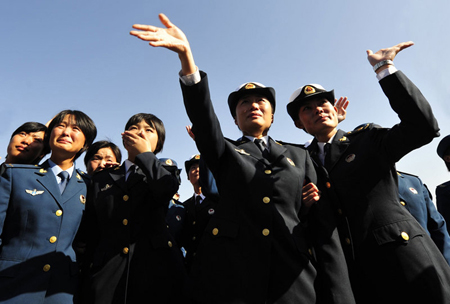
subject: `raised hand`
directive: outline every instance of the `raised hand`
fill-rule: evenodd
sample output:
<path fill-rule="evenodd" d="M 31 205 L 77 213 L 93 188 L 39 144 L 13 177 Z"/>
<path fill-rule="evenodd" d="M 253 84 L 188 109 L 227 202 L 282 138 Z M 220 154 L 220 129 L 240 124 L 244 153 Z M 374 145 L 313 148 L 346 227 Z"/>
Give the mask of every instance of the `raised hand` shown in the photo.
<path fill-rule="evenodd" d="M 338 121 L 339 123 L 345 120 L 346 116 L 346 110 L 349 104 L 347 97 L 340 97 L 338 101 L 336 98 L 335 102 L 335 106 L 337 110 L 338 117 Z"/>
<path fill-rule="evenodd" d="M 412 41 L 404 42 L 403 42 L 391 47 L 387 48 L 381 49 L 375 53 L 373 53 L 371 49 L 366 51 L 370 64 L 373 66 L 379 62 L 383 61 L 384 60 L 393 60 L 400 51 L 413 45 L 414 44 Z"/>

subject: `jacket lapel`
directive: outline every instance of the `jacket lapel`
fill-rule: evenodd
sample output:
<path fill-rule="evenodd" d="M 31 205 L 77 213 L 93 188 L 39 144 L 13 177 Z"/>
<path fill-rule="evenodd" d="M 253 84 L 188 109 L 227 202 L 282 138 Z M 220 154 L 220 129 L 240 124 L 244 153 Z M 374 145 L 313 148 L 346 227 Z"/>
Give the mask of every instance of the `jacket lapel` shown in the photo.
<path fill-rule="evenodd" d="M 123 163 L 122 165 L 117 167 L 109 172 L 110 177 L 111 177 L 115 184 L 125 192 L 127 191 L 127 189 L 125 181 L 125 166 Z"/>
<path fill-rule="evenodd" d="M 66 187 L 62 195 L 62 203 L 64 204 L 68 201 L 74 196 L 78 194 L 84 189 L 86 189 L 86 187 L 85 183 L 83 179 L 76 169 L 74 169 L 74 171 L 66 186 Z M 80 195 L 80 202 L 84 203 L 85 199 L 84 195 Z"/>
<path fill-rule="evenodd" d="M 341 157 L 344 154 L 350 143 L 349 139 L 344 135 L 348 134 L 346 132 L 342 130 L 338 130 L 332 142 L 329 153 L 330 153 L 330 163 L 325 165 L 327 166 L 328 172 L 330 172 Z"/>
<path fill-rule="evenodd" d="M 57 204 L 61 207 L 62 205 L 62 199 L 59 187 L 57 183 L 56 178 L 52 171 L 50 170 L 49 169 L 49 165 L 47 160 L 42 166 L 42 167 L 39 171 L 39 172 L 34 173 L 38 175 L 37 180 L 49 193 L 55 200 Z"/>

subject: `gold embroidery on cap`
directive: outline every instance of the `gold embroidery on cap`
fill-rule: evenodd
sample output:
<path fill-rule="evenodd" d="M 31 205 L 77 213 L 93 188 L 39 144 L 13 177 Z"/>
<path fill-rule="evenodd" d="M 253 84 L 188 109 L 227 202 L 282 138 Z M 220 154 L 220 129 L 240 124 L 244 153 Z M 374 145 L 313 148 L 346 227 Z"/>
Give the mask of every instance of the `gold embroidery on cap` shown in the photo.
<path fill-rule="evenodd" d="M 315 88 L 310 86 L 305 86 L 304 91 L 305 94 L 308 95 L 316 92 Z"/>

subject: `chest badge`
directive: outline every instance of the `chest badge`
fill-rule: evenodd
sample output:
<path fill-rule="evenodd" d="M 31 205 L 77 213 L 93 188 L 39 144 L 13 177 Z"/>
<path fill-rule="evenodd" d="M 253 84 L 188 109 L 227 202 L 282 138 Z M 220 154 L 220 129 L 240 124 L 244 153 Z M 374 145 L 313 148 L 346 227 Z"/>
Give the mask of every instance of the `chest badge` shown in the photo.
<path fill-rule="evenodd" d="M 176 215 L 176 219 L 177 221 L 181 221 L 181 216 L 180 215 Z"/>
<path fill-rule="evenodd" d="M 418 192 L 415 188 L 411 187 L 409 189 L 413 194 L 417 195 L 418 193 Z"/>
<path fill-rule="evenodd" d="M 345 159 L 345 161 L 349 163 L 355 160 L 356 156 L 355 154 L 352 154 L 348 155 Z"/>
<path fill-rule="evenodd" d="M 30 190 L 26 189 L 25 191 L 27 191 L 25 192 L 33 196 L 39 195 L 44 193 L 44 191 L 42 190 L 36 190 L 38 189 Z"/>
<path fill-rule="evenodd" d="M 289 158 L 286 158 L 289 164 L 295 167 L 295 163 Z"/>
<path fill-rule="evenodd" d="M 86 199 L 84 195 L 80 195 L 80 201 L 83 205 L 84 203 L 85 205 Z"/>
<path fill-rule="evenodd" d="M 215 212 L 216 211 L 212 208 L 208 210 L 208 214 L 211 215 L 213 215 Z"/>
<path fill-rule="evenodd" d="M 107 184 L 102 188 L 101 187 L 100 191 L 105 191 L 113 186 L 109 184 Z"/>
<path fill-rule="evenodd" d="M 245 151 L 246 150 L 240 149 L 236 149 L 234 150 L 241 154 L 246 155 L 251 155 Z"/>

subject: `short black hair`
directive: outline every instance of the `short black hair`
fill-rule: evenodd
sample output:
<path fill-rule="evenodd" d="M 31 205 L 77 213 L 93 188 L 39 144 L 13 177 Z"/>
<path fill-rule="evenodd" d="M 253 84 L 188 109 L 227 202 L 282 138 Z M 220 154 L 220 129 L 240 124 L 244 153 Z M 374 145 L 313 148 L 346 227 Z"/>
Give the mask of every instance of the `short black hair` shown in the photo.
<path fill-rule="evenodd" d="M 158 136 L 157 145 L 155 149 L 153 152 L 155 155 L 161 151 L 162 151 L 165 140 L 165 128 L 163 123 L 159 118 L 152 114 L 148 113 L 140 113 L 133 115 L 128 121 L 124 129 L 127 130 L 133 125 L 136 125 L 142 121 L 144 120 L 148 125 L 156 130 Z"/>
<path fill-rule="evenodd" d="M 74 110 L 63 110 L 56 115 L 49 124 L 47 132 L 48 134 L 45 141 L 48 146 L 49 142 L 50 135 L 54 127 L 58 124 L 62 122 L 67 115 L 73 116 L 76 122 L 76 125 L 80 128 L 82 132 L 85 137 L 85 142 L 83 148 L 76 154 L 74 159 L 77 159 L 82 153 L 88 149 L 93 142 L 97 134 L 97 130 L 95 124 L 91 118 L 82 111 Z"/>
<path fill-rule="evenodd" d="M 90 146 L 86 152 L 84 159 L 84 163 L 87 168 L 88 164 L 88 163 L 93 156 L 101 149 L 106 148 L 110 148 L 114 154 L 118 163 L 121 163 L 122 157 L 119 147 L 112 142 L 107 140 L 101 140 L 103 141 L 98 141 L 94 143 Z"/>
<path fill-rule="evenodd" d="M 33 163 L 39 163 L 39 162 L 43 157 L 49 153 L 50 153 L 50 148 L 46 139 L 48 135 L 47 131 L 47 127 L 43 124 L 38 122 L 26 122 L 17 128 L 12 134 L 10 138 L 10 140 L 16 135 L 22 132 L 24 132 L 28 134 L 30 133 L 43 131 L 44 133 L 44 138 L 43 142 L 44 146 L 42 153 L 42 157 L 38 157 Z"/>

